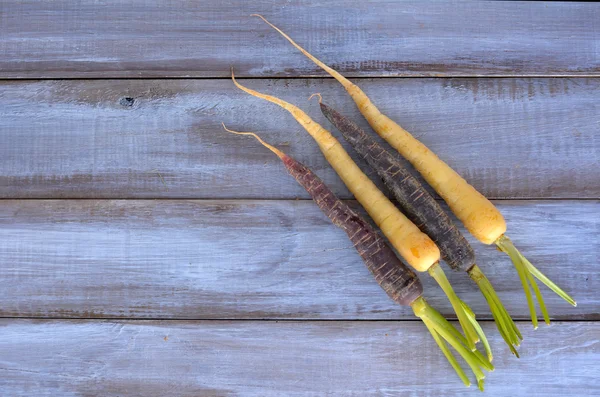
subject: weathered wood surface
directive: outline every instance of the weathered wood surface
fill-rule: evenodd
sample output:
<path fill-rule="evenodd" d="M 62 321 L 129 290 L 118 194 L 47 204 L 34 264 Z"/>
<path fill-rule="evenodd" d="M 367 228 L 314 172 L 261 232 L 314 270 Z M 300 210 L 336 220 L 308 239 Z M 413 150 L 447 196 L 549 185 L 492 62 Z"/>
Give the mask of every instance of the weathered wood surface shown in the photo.
<path fill-rule="evenodd" d="M 465 389 L 422 324 L 418 322 L 277 322 L 201 321 L 137 321 L 133 322 L 0 320 L 0 387 L 6 396 L 104 396 L 108 395 L 149 396 L 250 396 L 341 395 L 382 396 L 462 396 L 478 391 Z M 482 324 L 495 350 L 495 370 L 486 377 L 486 395 L 535 396 L 591 396 L 600 393 L 597 377 L 600 370 L 600 322 L 559 323 L 535 331 L 525 327 L 520 359 L 512 358 L 491 323 Z"/>
<path fill-rule="evenodd" d="M 498 2 L 466 3 L 455 0 L 425 5 L 417 0 L 402 2 L 380 0 L 360 3 L 337 0 L 318 2 L 277 0 L 245 1 L 130 1 L 120 0 L 98 1 L 39 0 L 35 1 L 5 0 L 0 3 L 0 78 L 141 77 L 226 77 L 231 64 L 237 65 L 241 76 L 320 76 L 324 73 L 301 55 L 259 19 L 250 17 L 250 13 L 263 13 L 321 59 L 349 76 L 592 75 L 600 74 L 600 5 L 591 3 L 529 2 Z"/>
<path fill-rule="evenodd" d="M 219 123 L 226 122 L 230 128 L 259 131 L 263 137 L 311 167 L 342 197 L 349 198 L 349 193 L 326 162 L 313 141 L 285 110 L 237 90 L 229 80 L 103 80 L 99 81 L 43 81 L 3 82 L 0 86 L 0 198 L 309 198 L 285 171 L 278 159 L 252 139 L 225 133 Z M 458 79 L 365 79 L 359 84 L 385 112 L 417 136 L 489 198 L 600 198 L 600 140 L 597 135 L 600 128 L 600 79 Z M 337 83 L 329 79 L 311 80 L 245 80 L 249 86 L 282 97 L 304 108 L 319 122 L 340 136 L 320 113 L 316 101 L 306 102 L 310 93 L 321 92 L 328 103 L 367 127 L 348 95 Z"/>
<path fill-rule="evenodd" d="M 0 204 L 0 286 L 0 317 L 247 319 L 414 319 L 413 312 L 392 302 L 378 286 L 343 232 L 332 225 L 311 201 L 279 201 L 103 200 L 2 200 Z M 575 309 L 544 287 L 544 294 L 550 312 L 555 319 L 600 319 L 600 306 L 596 276 L 600 262 L 600 203 L 596 201 L 510 201 L 498 203 L 509 224 L 509 234 L 530 260 L 554 281 L 575 297 L 579 304 Z M 481 267 L 491 280 L 511 314 L 516 318 L 528 319 L 526 300 L 516 272 L 507 257 L 493 248 L 475 243 L 471 238 Z M 479 318 L 489 318 L 488 309 L 480 293 L 465 273 L 454 273 L 448 270 L 448 275 L 458 294 L 473 307 Z M 427 299 L 444 314 L 453 317 L 453 312 L 442 291 L 428 275 L 421 275 Z"/>
<path fill-rule="evenodd" d="M 600 260 L 600 103 L 600 4 L 567 2 L 435 2 L 377 0 L 368 2 L 241 1 L 7 0 L 0 3 L 0 396 L 224 396 L 353 395 L 462 396 L 466 391 L 429 335 L 410 310 L 392 303 L 374 281 L 342 231 L 332 225 L 308 199 L 274 156 L 252 140 L 223 133 L 220 125 L 254 131 L 314 169 L 342 198 L 352 198 L 310 139 L 285 111 L 237 90 L 227 78 L 231 64 L 239 77 L 294 78 L 245 80 L 245 84 L 296 103 L 329 128 L 315 103 L 305 102 L 309 95 L 320 91 L 327 102 L 366 126 L 344 90 L 266 25 L 248 14 L 261 12 L 325 62 L 357 80 L 380 108 L 416 135 L 488 197 L 507 200 L 496 201 L 509 223 L 509 235 L 534 264 L 579 301 L 574 309 L 543 286 L 553 325 L 533 331 L 518 275 L 505 255 L 473 241 L 480 264 L 524 334 L 520 361 L 510 356 L 491 321 L 481 321 L 494 349 L 496 371 L 488 376 L 487 394 L 535 397 L 600 395 L 596 374 L 600 373 L 600 306 L 597 277 Z M 483 298 L 465 274 L 446 272 L 459 295 L 472 306 L 480 320 L 491 318 Z M 436 282 L 421 274 L 427 300 L 449 318 L 454 315 Z M 160 80 L 166 77 L 198 77 L 207 79 Z M 399 76 L 446 78 L 388 79 Z"/>

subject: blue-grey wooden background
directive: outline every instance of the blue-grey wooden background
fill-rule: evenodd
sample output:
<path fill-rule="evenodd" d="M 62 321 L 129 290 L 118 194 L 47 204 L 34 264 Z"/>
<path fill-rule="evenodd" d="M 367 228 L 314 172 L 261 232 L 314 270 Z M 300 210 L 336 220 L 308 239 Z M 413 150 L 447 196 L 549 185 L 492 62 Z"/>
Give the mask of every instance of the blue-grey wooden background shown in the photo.
<path fill-rule="evenodd" d="M 342 232 L 331 225 L 275 158 L 254 141 L 223 133 L 220 124 L 255 132 L 313 168 L 344 199 L 352 198 L 305 132 L 281 109 L 237 90 L 227 77 L 231 65 L 246 85 L 292 101 L 327 126 L 315 103 L 305 101 L 314 92 L 361 124 L 366 125 L 343 89 L 251 13 L 261 12 L 324 61 L 355 80 L 381 109 L 417 136 L 498 205 L 509 223 L 510 236 L 535 265 L 577 299 L 576 309 L 544 289 L 553 324 L 533 331 L 519 279 L 506 256 L 471 239 L 481 265 L 524 334 L 520 360 L 511 356 L 499 338 L 482 297 L 464 274 L 448 274 L 458 293 L 476 312 L 494 348 L 496 370 L 487 378 L 486 395 L 529 396 L 600 395 L 600 309 L 598 277 L 600 248 L 600 4 L 547 2 L 295 1 L 5 0 L 0 5 L 0 396 L 205 396 L 370 395 L 451 396 L 479 392 L 465 389 L 422 325 L 407 308 L 397 306 L 380 290 Z M 427 300 L 451 318 L 452 308 L 428 277 L 423 277 Z"/>

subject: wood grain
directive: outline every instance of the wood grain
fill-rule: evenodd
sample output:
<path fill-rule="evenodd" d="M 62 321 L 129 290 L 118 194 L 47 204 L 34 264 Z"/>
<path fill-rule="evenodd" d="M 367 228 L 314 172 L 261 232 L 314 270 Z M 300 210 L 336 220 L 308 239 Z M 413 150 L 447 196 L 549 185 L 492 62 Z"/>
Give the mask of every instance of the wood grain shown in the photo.
<path fill-rule="evenodd" d="M 368 2 L 244 1 L 5 0 L 0 2 L 0 392 L 1 396 L 287 396 L 344 395 L 463 396 L 466 391 L 412 310 L 394 304 L 377 285 L 342 231 L 335 228 L 310 200 L 305 192 L 287 175 L 279 160 L 252 140 L 225 134 L 219 124 L 256 132 L 312 168 L 343 198 L 352 198 L 305 132 L 282 110 L 236 90 L 227 78 L 232 64 L 240 78 L 290 77 L 294 79 L 254 79 L 243 83 L 298 104 L 330 129 L 315 103 L 305 102 L 309 95 L 320 91 L 328 103 L 367 127 L 342 88 L 262 22 L 247 15 L 260 11 L 321 59 L 359 83 L 381 109 L 411 131 L 481 191 L 496 201 L 508 221 L 510 237 L 529 259 L 579 302 L 575 309 L 543 287 L 553 324 L 534 331 L 529 321 L 518 322 L 524 337 L 520 361 L 510 356 L 495 329 L 482 296 L 465 274 L 446 271 L 459 296 L 472 306 L 494 348 L 496 371 L 488 376 L 486 388 L 490 395 L 533 396 L 600 395 L 600 306 L 597 277 L 600 260 L 600 139 L 600 4 L 569 2 L 435 2 L 377 0 Z M 528 320 L 529 315 L 517 274 L 506 256 L 471 239 L 480 264 L 515 319 Z M 431 277 L 421 275 L 427 300 L 447 317 L 454 317 L 451 307 Z M 387 79 L 400 76 L 437 78 Z"/>
<path fill-rule="evenodd" d="M 282 76 L 322 76 L 323 72 L 301 55 L 266 25 L 249 14 L 262 13 L 285 30 L 302 45 L 326 62 L 349 76 L 433 76 L 598 75 L 600 71 L 600 5 L 591 3 L 529 2 L 491 2 L 468 4 L 455 0 L 425 4 L 416 0 L 401 2 L 382 0 L 349 4 L 341 0 L 314 2 L 277 0 L 243 1 L 130 1 L 118 0 L 98 1 L 39 0 L 33 1 L 5 0 L 0 5 L 0 78 L 140 77 L 227 77 L 230 65 L 236 64 L 241 76 L 267 77 Z"/>
<path fill-rule="evenodd" d="M 6 395 L 15 396 L 54 396 L 58 395 L 89 396 L 117 395 L 122 396 L 270 396 L 339 395 L 464 396 L 465 392 L 477 393 L 464 387 L 420 322 L 251 322 L 229 321 L 139 321 L 133 322 L 0 320 L 0 386 Z M 600 323 L 557 323 L 550 327 L 535 331 L 525 327 L 520 360 L 512 357 L 489 321 L 483 325 L 495 350 L 495 371 L 486 377 L 486 391 L 489 395 L 534 396 L 542 397 L 571 395 L 590 396 L 600 393 L 597 378 L 600 367 Z"/>
<path fill-rule="evenodd" d="M 335 228 L 311 201 L 257 201 L 235 200 L 198 201 L 173 200 L 112 201 L 100 200 L 1 200 L 0 205 L 0 281 L 0 316 L 8 317 L 215 319 L 414 319 L 411 309 L 399 306 L 390 300 L 375 282 L 342 230 Z M 575 297 L 580 305 L 574 309 L 546 288 L 543 292 L 551 315 L 556 319 L 600 319 L 600 305 L 596 275 L 600 261 L 600 203 L 596 201 L 510 201 L 498 203 L 509 224 L 509 234 L 522 252 L 550 278 Z M 470 240 L 475 248 L 478 263 L 492 282 L 510 313 L 516 318 L 528 319 L 527 305 L 517 274 L 506 255 Z M 484 299 L 465 273 L 448 271 L 448 275 L 458 294 L 473 308 L 480 318 L 490 318 Z M 429 276 L 421 274 L 426 297 L 434 307 L 450 317 L 454 314 L 442 291 Z"/>
<path fill-rule="evenodd" d="M 283 109 L 238 90 L 227 80 L 102 80 L 98 81 L 51 81 L 3 82 L 0 88 L 0 198 L 276 198 L 308 198 L 307 194 L 285 171 L 278 159 L 252 139 L 225 133 L 219 123 L 224 122 L 231 128 L 253 130 L 309 166 L 344 199 L 351 196 L 308 135 Z M 385 112 L 418 137 L 489 198 L 600 198 L 600 138 L 599 79 L 459 79 L 365 79 L 359 84 Z M 311 93 L 321 92 L 327 102 L 368 128 L 348 96 L 337 83 L 329 79 L 315 80 L 245 80 L 249 86 L 281 97 L 304 108 L 319 122 L 339 135 L 321 114 L 316 103 L 305 101 Z"/>

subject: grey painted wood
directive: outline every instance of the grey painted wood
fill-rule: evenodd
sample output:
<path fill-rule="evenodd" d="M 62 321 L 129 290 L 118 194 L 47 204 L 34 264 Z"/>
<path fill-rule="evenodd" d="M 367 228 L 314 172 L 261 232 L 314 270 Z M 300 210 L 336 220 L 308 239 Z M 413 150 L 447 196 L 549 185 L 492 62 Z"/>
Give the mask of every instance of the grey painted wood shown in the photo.
<path fill-rule="evenodd" d="M 0 394 L 14 396 L 179 395 L 183 396 L 276 395 L 463 395 L 464 389 L 419 321 L 351 321 L 356 320 L 415 320 L 410 309 L 397 306 L 380 290 L 344 235 L 331 225 L 311 202 L 284 199 L 308 198 L 273 156 L 251 140 L 223 134 L 219 124 L 254 130 L 313 168 L 344 198 L 351 197 L 307 136 L 285 112 L 236 90 L 228 80 L 132 80 L 141 77 L 226 77 L 232 64 L 240 77 L 316 77 L 324 74 L 274 32 L 248 14 L 260 11 L 322 59 L 349 76 L 600 76 L 600 8 L 599 4 L 523 2 L 462 3 L 454 0 L 435 3 L 378 1 L 347 6 L 346 2 L 174 0 L 169 2 L 8 0 L 0 2 L 0 79 L 43 78 L 132 78 L 128 80 L 49 81 L 0 81 L 0 199 L 0 252 Z M 482 322 L 494 348 L 497 371 L 488 376 L 488 395 L 598 395 L 600 322 L 600 306 L 596 276 L 600 262 L 600 188 L 598 78 L 454 79 L 360 79 L 360 84 L 379 106 L 418 136 L 489 197 L 593 200 L 498 201 L 514 241 L 537 266 L 579 301 L 574 309 L 544 288 L 554 325 L 533 331 L 528 320 L 519 325 L 525 337 L 521 361 L 509 356 L 491 322 Z M 304 100 L 318 90 L 329 103 L 358 120 L 358 113 L 339 86 L 330 79 L 245 81 L 250 85 L 297 103 L 326 125 L 315 105 Z M 517 276 L 505 255 L 474 243 L 480 263 L 514 318 L 527 320 L 528 313 Z M 456 290 L 484 321 L 490 317 L 481 295 L 464 274 L 447 272 Z M 422 276 L 428 301 L 451 318 L 451 307 L 430 277 Z M 11 200 L 22 198 L 87 198 L 92 200 Z M 171 200 L 105 200 L 101 198 L 167 198 Z"/>
<path fill-rule="evenodd" d="M 0 205 L 0 316 L 82 318 L 289 319 L 413 319 L 411 308 L 400 307 L 390 300 L 375 282 L 343 232 L 332 225 L 311 201 L 240 201 L 132 200 L 116 201 L 94 200 L 1 200 Z M 575 297 L 579 304 L 575 309 L 543 287 L 549 311 L 555 319 L 600 319 L 600 306 L 596 276 L 600 262 L 600 203 L 596 201 L 510 201 L 498 203 L 509 224 L 509 235 L 526 256 L 554 281 Z M 476 243 L 470 238 L 476 251 L 478 262 L 494 285 L 509 311 L 516 318 L 528 319 L 526 302 L 517 274 L 507 257 L 493 248 Z M 471 305 L 480 318 L 490 318 L 484 299 L 465 273 L 446 271 L 458 294 Z M 421 275 L 427 299 L 444 314 L 452 316 L 452 310 L 441 290 L 428 275 Z"/>
<path fill-rule="evenodd" d="M 252 139 L 225 133 L 219 123 L 224 122 L 231 128 L 258 131 L 266 139 L 313 168 L 341 197 L 350 198 L 349 193 L 326 162 L 313 141 L 288 113 L 274 105 L 238 90 L 227 80 L 102 80 L 98 81 L 51 81 L 3 82 L 0 86 L 0 198 L 309 198 L 305 191 L 287 174 L 277 158 Z M 458 79 L 368 79 L 360 81 L 360 85 L 384 111 L 417 136 L 489 198 L 600 198 L 600 141 L 597 134 L 600 129 L 600 79 Z M 306 102 L 310 93 L 321 92 L 327 102 L 367 126 L 346 93 L 334 80 L 244 80 L 249 86 L 281 97 L 299 105 L 325 126 L 333 128 L 320 113 L 316 101 Z"/>
<path fill-rule="evenodd" d="M 139 321 L 133 322 L 0 320 L 0 386 L 5 395 L 18 396 L 100 396 L 112 395 L 127 396 L 258 396 L 341 395 L 382 396 L 463 396 L 466 392 L 477 393 L 464 387 L 420 322 L 256 322 L 222 321 Z M 557 323 L 550 327 L 534 331 L 525 327 L 520 360 L 512 357 L 489 322 L 484 324 L 495 352 L 495 370 L 486 377 L 486 393 L 493 396 L 591 396 L 600 393 L 597 376 L 600 371 L 600 322 Z"/>
<path fill-rule="evenodd" d="M 466 3 L 455 0 L 425 4 L 416 0 L 399 3 L 392 0 L 348 3 L 340 0 L 321 2 L 287 1 L 188 1 L 98 1 L 39 0 L 33 1 L 5 0 L 0 5 L 0 78 L 119 77 L 226 77 L 231 64 L 237 65 L 241 76 L 307 76 L 324 74 L 259 20 L 248 16 L 252 13 L 263 13 L 325 62 L 351 76 L 562 75 L 597 75 L 600 71 L 600 4 L 545 2 L 500 2 Z"/>

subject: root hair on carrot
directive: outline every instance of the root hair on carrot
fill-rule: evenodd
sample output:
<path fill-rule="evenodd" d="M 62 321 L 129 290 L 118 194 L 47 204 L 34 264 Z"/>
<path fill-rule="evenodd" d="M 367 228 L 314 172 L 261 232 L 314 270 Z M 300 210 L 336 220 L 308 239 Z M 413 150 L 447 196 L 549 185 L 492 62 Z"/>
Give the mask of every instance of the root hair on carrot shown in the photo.
<path fill-rule="evenodd" d="M 315 93 L 311 95 L 308 99 L 309 102 L 314 96 L 316 96 L 320 99 L 318 101 L 320 105 L 321 103 L 322 105 L 322 97 L 320 93 Z"/>

